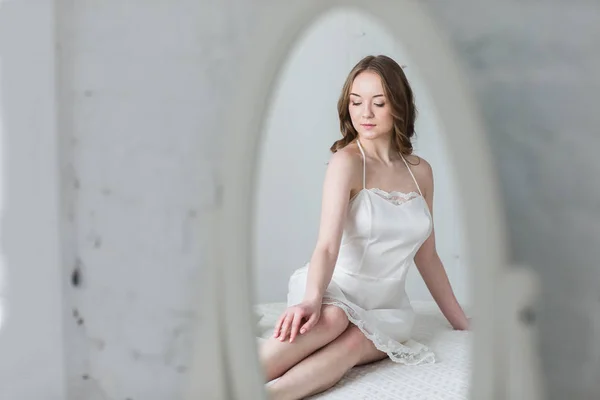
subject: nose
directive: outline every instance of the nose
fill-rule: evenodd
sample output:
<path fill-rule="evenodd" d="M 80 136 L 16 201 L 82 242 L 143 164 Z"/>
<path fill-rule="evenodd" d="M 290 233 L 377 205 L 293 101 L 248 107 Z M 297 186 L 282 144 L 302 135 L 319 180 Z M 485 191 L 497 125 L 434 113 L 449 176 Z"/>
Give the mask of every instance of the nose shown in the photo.
<path fill-rule="evenodd" d="M 367 118 L 366 119 L 374 117 L 373 116 L 373 112 L 371 104 L 368 104 L 366 101 L 364 106 L 362 114 L 363 118 Z"/>

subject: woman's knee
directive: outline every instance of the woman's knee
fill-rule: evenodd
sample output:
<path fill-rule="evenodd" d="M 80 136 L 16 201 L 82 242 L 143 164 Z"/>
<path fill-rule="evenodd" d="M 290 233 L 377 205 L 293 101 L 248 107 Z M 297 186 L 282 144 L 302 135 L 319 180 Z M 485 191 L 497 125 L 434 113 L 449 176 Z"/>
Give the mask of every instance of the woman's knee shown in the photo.
<path fill-rule="evenodd" d="M 330 305 L 322 305 L 321 315 L 318 323 L 325 329 L 332 332 L 337 332 L 338 334 L 344 331 L 349 326 L 349 321 L 344 311 L 340 308 L 336 306 Z"/>
<path fill-rule="evenodd" d="M 369 344 L 369 341 L 356 325 L 350 325 L 338 339 L 340 346 L 347 351 L 354 354 L 358 354 L 362 353 Z"/>
<path fill-rule="evenodd" d="M 351 358 L 353 365 L 360 365 L 369 363 L 383 359 L 387 356 L 385 353 L 377 349 L 375 345 L 363 334 L 357 326 L 351 325 L 336 341 L 343 352 L 349 355 Z"/>
<path fill-rule="evenodd" d="M 340 335 L 325 347 L 325 351 L 329 353 L 332 360 L 335 360 L 336 365 L 337 365 L 344 369 L 350 368 L 360 362 L 368 348 L 369 341 L 359 329 L 355 325 L 351 324 Z"/>

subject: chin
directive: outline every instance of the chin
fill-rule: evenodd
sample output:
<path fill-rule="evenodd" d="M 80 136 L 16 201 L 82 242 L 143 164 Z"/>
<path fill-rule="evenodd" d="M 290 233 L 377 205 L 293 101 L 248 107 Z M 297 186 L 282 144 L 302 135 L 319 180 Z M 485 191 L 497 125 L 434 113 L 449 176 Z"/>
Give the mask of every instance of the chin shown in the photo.
<path fill-rule="evenodd" d="M 359 137 L 362 139 L 367 140 L 371 140 L 378 139 L 386 135 L 383 133 L 371 130 L 362 130 L 360 131 L 359 132 Z"/>

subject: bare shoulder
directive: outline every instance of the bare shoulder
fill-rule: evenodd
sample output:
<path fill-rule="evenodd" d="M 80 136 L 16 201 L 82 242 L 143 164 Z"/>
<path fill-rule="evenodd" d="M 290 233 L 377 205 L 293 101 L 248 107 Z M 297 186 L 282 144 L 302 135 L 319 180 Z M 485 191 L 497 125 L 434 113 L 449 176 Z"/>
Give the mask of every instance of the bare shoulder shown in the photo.
<path fill-rule="evenodd" d="M 362 175 L 362 156 L 356 145 L 350 144 L 331 155 L 328 168 L 330 174 L 332 174 L 347 181 L 353 182 L 361 179 Z"/>
<path fill-rule="evenodd" d="M 423 185 L 426 188 L 430 188 L 433 184 L 433 171 L 431 166 L 429 162 L 423 158 L 415 154 L 410 155 L 405 157 L 410 166 L 410 167 L 419 183 Z"/>
<path fill-rule="evenodd" d="M 360 153 L 355 146 L 349 145 L 345 147 L 332 154 L 329 161 L 329 165 L 337 169 L 338 168 L 344 169 L 352 171 L 359 170 L 362 168 L 362 158 Z"/>

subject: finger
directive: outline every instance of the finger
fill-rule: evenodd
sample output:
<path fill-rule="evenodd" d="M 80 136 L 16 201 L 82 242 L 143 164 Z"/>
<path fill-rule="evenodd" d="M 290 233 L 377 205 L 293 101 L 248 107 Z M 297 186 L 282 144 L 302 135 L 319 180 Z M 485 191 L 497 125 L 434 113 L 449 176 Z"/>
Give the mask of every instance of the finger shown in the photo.
<path fill-rule="evenodd" d="M 299 330 L 302 319 L 302 314 L 298 313 L 296 313 L 293 318 L 292 323 L 290 335 L 290 343 L 293 342 L 297 335 Z"/>
<path fill-rule="evenodd" d="M 282 325 L 281 332 L 279 336 L 280 341 L 284 341 L 287 337 L 293 314 L 287 314 L 285 319 Z"/>
<path fill-rule="evenodd" d="M 303 325 L 300 331 L 300 334 L 304 334 L 306 333 L 315 325 L 319 318 L 316 313 L 314 314 L 312 314 L 308 321 Z"/>
<path fill-rule="evenodd" d="M 279 336 L 281 330 L 281 326 L 287 314 L 287 312 L 284 312 L 279 318 L 276 323 L 275 326 L 273 334 L 273 337 L 276 338 Z"/>

